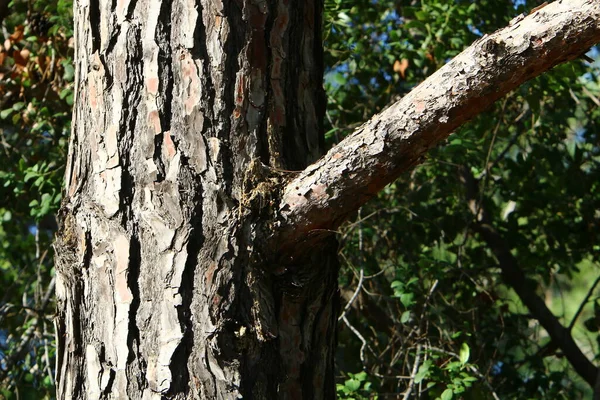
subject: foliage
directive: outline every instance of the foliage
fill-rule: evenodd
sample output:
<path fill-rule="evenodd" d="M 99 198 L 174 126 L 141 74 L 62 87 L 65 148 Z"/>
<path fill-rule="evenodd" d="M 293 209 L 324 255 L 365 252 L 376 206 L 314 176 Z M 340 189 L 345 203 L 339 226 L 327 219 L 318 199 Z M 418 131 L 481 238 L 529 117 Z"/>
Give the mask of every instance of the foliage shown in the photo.
<path fill-rule="evenodd" d="M 54 311 L 53 298 L 54 285 L 50 244 L 56 224 L 54 216 L 61 200 L 61 185 L 64 168 L 73 94 L 72 3 L 68 1 L 41 0 L 30 2 L 15 0 L 8 4 L 9 11 L 2 20 L 2 38 L 0 50 L 0 148 L 2 162 L 0 168 L 0 285 L 4 288 L 0 302 L 0 385 L 3 398 L 50 398 L 54 396 L 54 341 L 52 315 Z"/>
<path fill-rule="evenodd" d="M 339 399 L 352 400 L 377 399 L 377 396 L 373 389 L 372 382 L 369 381 L 366 373 L 363 371 L 356 374 L 348 373 L 348 378 L 341 384 L 337 384 L 337 393 Z"/>
<path fill-rule="evenodd" d="M 342 372 L 364 370 L 381 396 L 396 397 L 410 393 L 413 398 L 589 398 L 591 390 L 565 359 L 563 350 L 549 339 L 547 332 L 537 324 L 535 311 L 525 308 L 489 244 L 478 234 L 479 214 L 485 212 L 513 256 L 535 295 L 546 301 L 558 321 L 570 329 L 581 349 L 591 361 L 600 355 L 598 343 L 599 299 L 598 238 L 600 222 L 598 114 L 600 109 L 598 63 L 590 64 L 580 60 L 562 66 L 519 88 L 451 136 L 444 145 L 432 150 L 423 164 L 388 187 L 340 231 L 343 266 L 340 277 L 345 314 L 340 329 L 338 364 Z M 327 115 L 329 143 L 339 141 L 373 113 L 401 97 L 482 34 L 505 26 L 514 16 L 538 6 L 539 2 L 435 1 L 327 2 L 326 44 L 328 69 L 325 80 L 329 101 Z M 475 195 L 469 196 L 465 174 L 475 182 Z"/>

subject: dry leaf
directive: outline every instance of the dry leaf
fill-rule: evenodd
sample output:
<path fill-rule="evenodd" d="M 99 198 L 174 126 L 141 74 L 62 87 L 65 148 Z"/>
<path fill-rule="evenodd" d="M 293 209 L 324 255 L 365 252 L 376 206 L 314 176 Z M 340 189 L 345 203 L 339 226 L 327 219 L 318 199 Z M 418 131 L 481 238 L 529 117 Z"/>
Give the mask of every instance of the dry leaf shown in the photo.
<path fill-rule="evenodd" d="M 409 61 L 407 59 L 404 59 L 400 60 L 396 60 L 394 63 L 393 68 L 394 72 L 398 73 L 404 80 L 405 76 L 405 72 L 409 65 Z"/>

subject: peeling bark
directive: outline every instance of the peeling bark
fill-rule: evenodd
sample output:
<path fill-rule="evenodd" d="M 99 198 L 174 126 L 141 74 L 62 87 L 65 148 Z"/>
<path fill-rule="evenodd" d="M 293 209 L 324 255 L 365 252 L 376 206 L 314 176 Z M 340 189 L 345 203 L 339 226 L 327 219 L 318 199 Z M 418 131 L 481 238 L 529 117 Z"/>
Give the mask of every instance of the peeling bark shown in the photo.
<path fill-rule="evenodd" d="M 579 57 L 600 40 L 600 2 L 593 0 L 555 1 L 526 17 L 521 16 L 514 19 L 508 27 L 481 38 L 435 73 L 407 95 L 360 127 L 352 134 L 329 151 L 325 156 L 305 170 L 285 187 L 279 207 L 280 216 L 272 240 L 284 248 L 286 254 L 296 254 L 299 248 L 309 247 L 333 230 L 352 213 L 403 172 L 417 164 L 428 150 L 447 137 L 458 127 L 485 109 L 495 101 L 526 81 L 561 63 Z"/>

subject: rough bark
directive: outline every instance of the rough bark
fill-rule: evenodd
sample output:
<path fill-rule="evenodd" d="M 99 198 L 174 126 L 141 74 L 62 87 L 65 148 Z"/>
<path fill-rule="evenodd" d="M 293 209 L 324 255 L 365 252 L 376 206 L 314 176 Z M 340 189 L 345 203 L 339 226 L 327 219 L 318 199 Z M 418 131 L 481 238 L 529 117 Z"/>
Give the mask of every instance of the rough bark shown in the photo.
<path fill-rule="evenodd" d="M 58 361 L 57 386 L 59 399 L 149 399 L 170 398 L 187 399 L 276 398 L 313 399 L 334 397 L 333 359 L 337 302 L 337 245 L 331 240 L 292 265 L 271 265 L 256 248 L 258 220 L 267 218 L 281 175 L 273 170 L 302 169 L 323 154 L 322 121 L 324 102 L 322 87 L 321 2 L 260 1 L 122 0 L 114 2 L 81 0 L 75 3 L 76 98 L 60 230 L 56 240 Z"/>
<path fill-rule="evenodd" d="M 305 170 L 285 187 L 279 207 L 280 215 L 273 238 L 293 254 L 303 244 L 309 246 L 334 229 L 359 207 L 400 174 L 418 163 L 428 150 L 447 137 L 459 126 L 485 109 L 495 101 L 526 81 L 561 63 L 579 57 L 600 40 L 600 3 L 596 0 L 565 0 L 552 3 L 525 17 L 517 17 L 505 28 L 480 39 L 431 76 L 406 96 L 367 122 L 332 149 L 325 156 Z"/>

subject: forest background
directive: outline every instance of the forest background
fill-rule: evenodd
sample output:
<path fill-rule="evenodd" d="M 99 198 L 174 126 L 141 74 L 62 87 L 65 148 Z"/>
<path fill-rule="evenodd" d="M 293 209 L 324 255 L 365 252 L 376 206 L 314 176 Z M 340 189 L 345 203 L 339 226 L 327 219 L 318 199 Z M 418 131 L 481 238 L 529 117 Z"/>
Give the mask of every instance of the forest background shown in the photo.
<path fill-rule="evenodd" d="M 591 49 L 586 58 L 564 64 L 516 89 L 432 151 L 421 165 L 389 186 L 359 211 L 355 219 L 339 228 L 341 267 L 339 280 L 342 300 L 337 354 L 339 398 L 462 398 L 466 399 L 511 398 L 577 399 L 591 397 L 592 385 L 583 378 L 564 344 L 551 339 L 540 323 L 540 310 L 526 307 L 524 297 L 542 300 L 552 313 L 550 323 L 566 328 L 580 353 L 597 365 L 600 354 L 600 241 L 600 64 L 597 49 Z M 54 399 L 54 276 L 52 243 L 61 193 L 73 102 L 72 2 L 68 0 L 0 0 L 0 307 L 0 399 Z M 540 5 L 541 1 L 467 0 L 390 1 L 326 0 L 324 29 L 327 97 L 326 141 L 333 146 L 365 120 L 405 94 L 482 35 L 506 26 L 511 19 Z M 484 236 L 474 215 L 483 214 L 512 261 L 510 268 L 497 262 L 496 245 Z"/>

